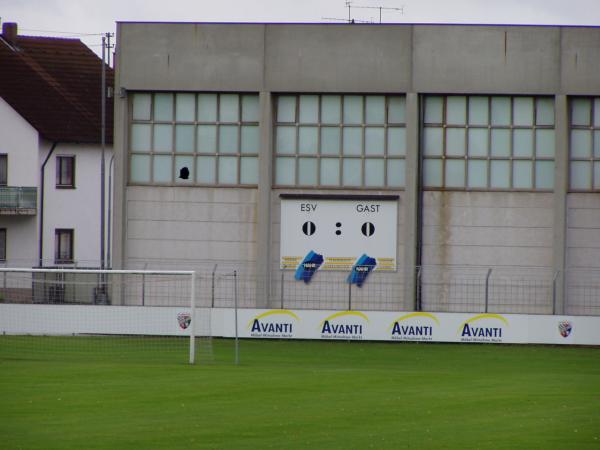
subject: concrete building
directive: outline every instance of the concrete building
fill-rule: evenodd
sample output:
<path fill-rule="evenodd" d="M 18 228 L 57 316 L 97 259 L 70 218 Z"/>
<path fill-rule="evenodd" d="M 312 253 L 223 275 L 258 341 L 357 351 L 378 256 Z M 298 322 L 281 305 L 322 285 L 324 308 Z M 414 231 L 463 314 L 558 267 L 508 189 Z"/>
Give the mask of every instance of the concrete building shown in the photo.
<path fill-rule="evenodd" d="M 118 23 L 116 53 L 115 158 L 114 268 L 190 268 L 235 267 L 249 276 L 242 301 L 250 307 L 292 307 L 344 307 L 348 272 L 321 270 L 310 284 L 293 280 L 294 257 L 288 268 L 282 248 L 295 242 L 281 230 L 282 208 L 294 201 L 361 202 L 368 206 L 387 201 L 398 206 L 393 226 L 391 258 L 375 258 L 380 269 L 388 262 L 392 271 L 376 270 L 362 289 L 353 289 L 352 308 L 451 311 L 485 310 L 501 312 L 600 314 L 600 104 L 600 28 L 528 26 L 134 23 Z M 203 290 L 203 301 L 210 301 L 209 289 Z M 304 232 L 314 232 L 314 222 Z"/>
<path fill-rule="evenodd" d="M 0 43 L 0 177 L 0 255 L 3 265 L 11 267 L 62 266 L 99 267 L 101 256 L 101 195 L 100 164 L 102 152 L 101 143 L 101 60 L 79 40 L 24 36 L 18 35 L 16 23 L 4 23 Z M 107 178 L 112 149 L 112 98 L 107 103 L 107 121 L 105 158 Z M 106 67 L 107 86 L 113 86 L 113 70 Z"/>

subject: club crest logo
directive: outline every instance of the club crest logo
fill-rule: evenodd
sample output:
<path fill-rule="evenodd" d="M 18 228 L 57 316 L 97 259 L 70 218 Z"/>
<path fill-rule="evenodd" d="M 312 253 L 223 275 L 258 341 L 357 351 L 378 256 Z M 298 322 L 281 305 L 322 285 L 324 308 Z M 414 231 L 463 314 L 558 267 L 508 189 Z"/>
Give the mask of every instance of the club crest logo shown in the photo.
<path fill-rule="evenodd" d="M 184 312 L 177 314 L 177 319 L 180 327 L 182 328 L 180 329 L 187 329 L 191 322 L 191 315 L 188 313 Z"/>
<path fill-rule="evenodd" d="M 568 321 L 562 321 L 558 323 L 558 328 L 560 335 L 564 338 L 568 337 L 569 336 L 571 332 L 573 327 L 571 323 Z"/>

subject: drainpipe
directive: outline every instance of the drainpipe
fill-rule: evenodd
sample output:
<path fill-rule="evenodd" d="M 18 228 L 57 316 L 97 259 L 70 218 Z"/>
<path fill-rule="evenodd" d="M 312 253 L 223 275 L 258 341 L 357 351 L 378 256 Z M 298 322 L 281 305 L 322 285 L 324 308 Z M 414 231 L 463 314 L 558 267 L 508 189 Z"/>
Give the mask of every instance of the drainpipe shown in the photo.
<path fill-rule="evenodd" d="M 38 247 L 39 267 L 41 268 L 43 265 L 43 243 L 44 211 L 44 207 L 45 167 L 59 142 L 53 142 L 52 146 L 49 151 L 41 167 L 40 180 L 40 215 L 39 226 Z"/>
<path fill-rule="evenodd" d="M 114 159 L 114 152 L 110 160 L 109 164 L 108 179 L 108 209 L 107 214 L 108 218 L 107 229 L 107 254 L 106 259 L 108 269 L 112 268 L 111 255 L 111 223 L 112 219 L 111 215 L 112 195 L 112 171 Z"/>

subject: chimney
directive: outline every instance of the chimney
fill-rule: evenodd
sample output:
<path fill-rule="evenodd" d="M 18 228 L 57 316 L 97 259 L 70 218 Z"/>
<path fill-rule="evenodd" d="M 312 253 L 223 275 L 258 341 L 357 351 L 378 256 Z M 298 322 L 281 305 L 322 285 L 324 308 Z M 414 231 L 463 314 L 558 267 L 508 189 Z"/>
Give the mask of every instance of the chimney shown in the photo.
<path fill-rule="evenodd" d="M 7 43 L 14 46 L 16 43 L 18 32 L 17 27 L 17 23 L 13 22 L 5 22 L 2 26 L 2 36 Z"/>

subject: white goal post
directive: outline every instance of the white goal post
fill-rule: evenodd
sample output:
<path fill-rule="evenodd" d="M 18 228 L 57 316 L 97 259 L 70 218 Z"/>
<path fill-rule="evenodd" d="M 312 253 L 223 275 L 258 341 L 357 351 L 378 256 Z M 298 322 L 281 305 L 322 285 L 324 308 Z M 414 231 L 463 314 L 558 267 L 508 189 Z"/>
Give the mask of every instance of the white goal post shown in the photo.
<path fill-rule="evenodd" d="M 189 336 L 189 364 L 196 363 L 196 338 L 199 334 L 210 338 L 210 311 L 200 314 L 196 306 L 196 272 L 189 270 L 115 270 L 60 268 L 0 268 L 0 335 L 91 335 L 95 336 L 116 335 L 132 337 L 150 336 L 154 337 L 169 336 L 181 338 Z M 206 317 L 209 325 L 202 330 L 198 324 L 199 314 Z"/>

